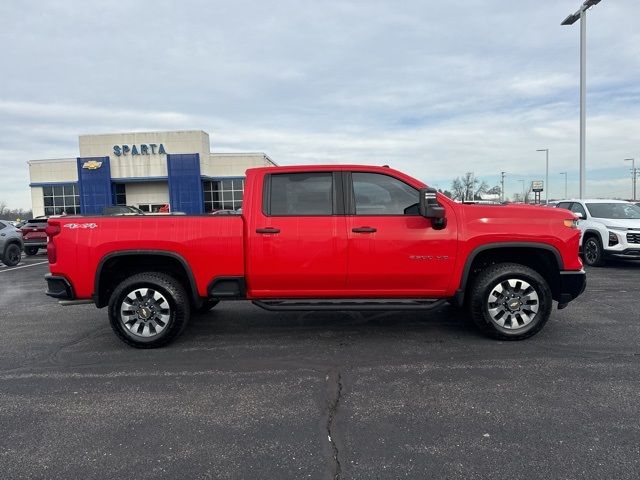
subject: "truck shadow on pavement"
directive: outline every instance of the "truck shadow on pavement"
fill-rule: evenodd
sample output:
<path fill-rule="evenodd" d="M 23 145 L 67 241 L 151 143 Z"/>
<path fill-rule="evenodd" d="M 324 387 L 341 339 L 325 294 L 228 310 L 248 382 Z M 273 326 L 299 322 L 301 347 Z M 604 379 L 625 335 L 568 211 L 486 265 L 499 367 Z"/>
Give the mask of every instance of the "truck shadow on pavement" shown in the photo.
<path fill-rule="evenodd" d="M 346 311 L 270 312 L 264 311 L 249 304 L 242 308 L 242 314 L 240 319 L 233 302 L 221 304 L 213 310 L 203 315 L 194 316 L 179 341 L 183 345 L 192 340 L 212 335 L 218 338 L 232 337 L 240 334 L 265 338 L 272 335 L 280 337 L 320 336 L 347 337 L 355 336 L 363 339 L 367 337 L 412 338 L 417 334 L 435 338 L 467 337 L 486 338 L 475 327 L 466 311 L 446 305 L 428 312 L 394 311 L 375 312 L 367 311 Z"/>

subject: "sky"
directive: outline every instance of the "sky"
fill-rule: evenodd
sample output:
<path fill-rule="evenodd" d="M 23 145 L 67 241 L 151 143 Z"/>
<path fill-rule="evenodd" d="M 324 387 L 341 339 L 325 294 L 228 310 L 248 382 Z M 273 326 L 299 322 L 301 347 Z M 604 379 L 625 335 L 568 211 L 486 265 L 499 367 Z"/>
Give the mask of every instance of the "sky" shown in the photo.
<path fill-rule="evenodd" d="M 561 27 L 560 22 L 581 4 L 575 0 L 321 1 L 191 1 L 57 1 L 7 0 L 0 3 L 0 200 L 12 207 L 30 207 L 28 160 L 78 156 L 78 134 L 137 131 L 202 129 L 210 133 L 212 152 L 263 151 L 281 165 L 339 163 L 388 164 L 439 188 L 448 188 L 453 178 L 470 171 L 493 186 L 499 184 L 500 171 L 506 171 L 505 190 L 508 195 L 521 191 L 521 183 L 544 178 L 545 158 L 537 149 L 550 148 L 550 198 L 564 197 L 564 171 L 568 172 L 568 196 L 578 195 L 579 135 L 579 24 Z M 631 197 L 630 157 L 635 157 L 640 168 L 640 31 L 637 27 L 637 0 L 605 0 L 588 12 L 587 127 L 587 196 Z"/>

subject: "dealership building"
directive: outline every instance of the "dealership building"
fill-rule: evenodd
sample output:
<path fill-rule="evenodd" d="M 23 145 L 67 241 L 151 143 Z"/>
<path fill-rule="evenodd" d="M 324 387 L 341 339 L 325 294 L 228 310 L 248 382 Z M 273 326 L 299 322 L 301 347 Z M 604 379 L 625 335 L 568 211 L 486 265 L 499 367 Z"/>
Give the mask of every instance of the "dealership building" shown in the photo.
<path fill-rule="evenodd" d="M 72 158 L 28 160 L 33 216 L 61 214 L 100 214 L 106 205 L 131 205 L 151 213 L 168 204 L 171 210 L 193 214 L 204 213 L 224 209 L 238 209 L 242 204 L 245 172 L 247 168 L 275 166 L 274 162 L 264 153 L 211 153 L 209 135 L 203 131 L 169 131 L 87 135 L 79 136 L 79 156 Z"/>

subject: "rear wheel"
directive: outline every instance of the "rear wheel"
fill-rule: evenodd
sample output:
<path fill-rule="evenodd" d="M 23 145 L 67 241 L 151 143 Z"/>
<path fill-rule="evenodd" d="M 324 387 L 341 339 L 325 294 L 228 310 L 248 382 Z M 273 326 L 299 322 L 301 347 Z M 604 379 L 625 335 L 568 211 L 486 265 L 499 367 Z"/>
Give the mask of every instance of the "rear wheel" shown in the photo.
<path fill-rule="evenodd" d="M 38 247 L 25 247 L 25 251 L 26 255 L 31 256 L 32 256 L 36 255 L 39 249 Z"/>
<path fill-rule="evenodd" d="M 550 317 L 552 305 L 552 296 L 549 286 L 543 277 L 531 268 L 516 263 L 504 263 L 493 265 L 482 272 L 476 279 L 472 288 L 470 303 L 471 314 L 474 321 L 484 332 L 496 338 L 504 340 L 520 340 L 530 337 L 540 331 Z"/>
<path fill-rule="evenodd" d="M 595 267 L 604 265 L 604 258 L 602 245 L 598 238 L 594 236 L 590 236 L 583 242 L 583 255 L 586 265 Z"/>
<path fill-rule="evenodd" d="M 153 348 L 165 345 L 174 340 L 185 328 L 190 317 L 190 303 L 184 288 L 177 280 L 166 274 L 155 272 L 144 272 L 132 276 L 121 282 L 116 288 L 111 296 L 108 307 L 111 326 L 118 337 L 127 344 L 139 348 Z"/>
<path fill-rule="evenodd" d="M 21 250 L 18 244 L 12 243 L 6 247 L 2 260 L 5 265 L 10 267 L 18 265 L 21 259 Z"/>

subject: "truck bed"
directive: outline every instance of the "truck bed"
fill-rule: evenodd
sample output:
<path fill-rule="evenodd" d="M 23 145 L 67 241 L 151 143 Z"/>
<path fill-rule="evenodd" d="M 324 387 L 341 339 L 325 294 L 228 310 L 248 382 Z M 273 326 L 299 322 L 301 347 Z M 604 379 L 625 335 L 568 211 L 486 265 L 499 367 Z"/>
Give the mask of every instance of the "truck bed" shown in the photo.
<path fill-rule="evenodd" d="M 74 280 L 73 288 L 77 298 L 90 298 L 93 293 L 94 279 L 101 262 L 111 255 L 122 255 L 132 251 L 168 251 L 184 260 L 192 273 L 200 295 L 207 296 L 207 283 L 216 276 L 244 276 L 243 220 L 241 216 L 182 216 L 85 217 L 53 218 L 48 221 L 51 226 L 59 225 L 61 232 L 55 236 L 57 254 L 56 262 L 50 264 L 51 274 L 65 274 Z M 76 271 L 70 273 L 70 267 Z"/>

